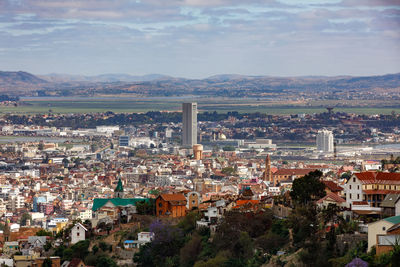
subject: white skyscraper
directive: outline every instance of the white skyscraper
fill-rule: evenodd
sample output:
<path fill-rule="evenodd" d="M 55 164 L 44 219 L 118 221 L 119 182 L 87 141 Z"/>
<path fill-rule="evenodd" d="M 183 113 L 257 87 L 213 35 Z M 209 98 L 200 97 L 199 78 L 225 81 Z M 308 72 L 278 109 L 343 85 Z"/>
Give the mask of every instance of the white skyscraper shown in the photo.
<path fill-rule="evenodd" d="M 317 150 L 326 153 L 330 153 L 334 152 L 334 148 L 333 137 L 332 131 L 325 130 L 322 130 L 318 131 L 316 142 L 317 144 Z"/>
<path fill-rule="evenodd" d="M 182 145 L 185 146 L 190 146 L 190 147 L 197 143 L 197 103 L 183 103 L 182 105 L 183 117 L 182 139 Z"/>

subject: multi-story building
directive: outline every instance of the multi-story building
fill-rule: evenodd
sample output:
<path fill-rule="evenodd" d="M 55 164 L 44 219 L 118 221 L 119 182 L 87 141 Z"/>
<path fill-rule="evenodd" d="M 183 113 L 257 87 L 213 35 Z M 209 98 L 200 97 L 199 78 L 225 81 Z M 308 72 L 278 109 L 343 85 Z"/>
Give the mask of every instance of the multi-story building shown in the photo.
<path fill-rule="evenodd" d="M 130 144 L 130 137 L 125 135 L 123 136 L 119 136 L 119 146 L 122 147 L 128 147 Z"/>
<path fill-rule="evenodd" d="M 197 103 L 183 103 L 182 106 L 183 118 L 182 139 L 182 145 L 184 146 L 188 146 L 192 147 L 195 144 L 197 144 Z"/>
<path fill-rule="evenodd" d="M 372 208 L 380 208 L 380 205 L 387 195 L 391 193 L 394 194 L 400 194 L 400 173 L 376 172 L 362 172 L 360 173 L 355 173 L 347 182 L 345 188 L 345 194 L 347 203 L 353 206 L 353 210 L 357 208 L 353 205 L 364 205 L 368 206 Z M 380 209 L 374 209 L 372 210 L 380 211 Z"/>
<path fill-rule="evenodd" d="M 333 136 L 332 131 L 324 130 L 320 130 L 317 135 L 316 142 L 317 146 L 317 150 L 326 153 L 331 153 L 334 151 Z"/>

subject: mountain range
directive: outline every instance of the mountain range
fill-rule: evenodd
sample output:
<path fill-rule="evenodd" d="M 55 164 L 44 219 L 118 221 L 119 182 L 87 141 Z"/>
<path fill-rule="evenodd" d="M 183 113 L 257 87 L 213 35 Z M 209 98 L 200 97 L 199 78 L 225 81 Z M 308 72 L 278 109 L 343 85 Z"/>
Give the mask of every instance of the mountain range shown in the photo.
<path fill-rule="evenodd" d="M 38 76 L 22 71 L 14 72 L 0 71 L 0 93 L 20 96 L 39 95 L 69 96 L 76 95 L 107 95 L 132 94 L 146 96 L 198 95 L 213 96 L 233 96 L 238 97 L 263 95 L 271 93 L 290 92 L 308 92 L 363 91 L 394 89 L 400 89 L 400 73 L 375 76 L 337 76 L 333 77 L 319 76 L 287 77 L 261 76 L 251 76 L 231 74 L 216 75 L 203 79 L 191 79 L 179 78 L 158 74 L 154 74 L 139 76 L 124 74 L 106 74 L 94 76 L 88 76 L 57 74 L 42 75 Z"/>

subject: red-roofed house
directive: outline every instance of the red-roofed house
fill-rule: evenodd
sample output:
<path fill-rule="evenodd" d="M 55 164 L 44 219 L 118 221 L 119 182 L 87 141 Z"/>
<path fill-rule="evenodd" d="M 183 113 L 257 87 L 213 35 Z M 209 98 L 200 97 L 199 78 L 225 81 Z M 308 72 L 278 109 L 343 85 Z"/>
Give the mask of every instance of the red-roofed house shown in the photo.
<path fill-rule="evenodd" d="M 278 183 L 283 180 L 293 180 L 304 176 L 311 172 L 315 171 L 317 169 L 279 169 L 274 173 L 272 174 L 273 180 L 272 182 L 276 185 Z"/>
<path fill-rule="evenodd" d="M 325 190 L 327 194 L 331 192 L 337 195 L 340 195 L 343 188 L 334 182 L 332 181 L 323 181 L 323 182 L 325 185 Z"/>
<path fill-rule="evenodd" d="M 321 207 L 326 207 L 330 204 L 334 204 L 339 207 L 347 207 L 346 200 L 334 193 L 330 192 L 328 192 L 326 196 L 322 198 L 317 201 L 317 205 Z"/>
<path fill-rule="evenodd" d="M 347 182 L 345 190 L 346 201 L 350 206 L 355 204 L 354 202 L 366 201 L 371 208 L 375 208 L 374 211 L 380 211 L 380 205 L 388 193 L 399 194 L 400 192 L 400 173 L 376 172 L 362 172 L 353 174 Z"/>

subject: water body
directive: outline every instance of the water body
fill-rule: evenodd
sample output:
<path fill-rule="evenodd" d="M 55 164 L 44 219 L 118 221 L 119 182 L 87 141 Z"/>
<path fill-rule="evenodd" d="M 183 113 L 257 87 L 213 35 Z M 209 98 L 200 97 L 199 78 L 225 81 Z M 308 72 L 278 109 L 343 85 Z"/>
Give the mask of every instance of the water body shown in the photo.
<path fill-rule="evenodd" d="M 46 137 L 40 137 L 22 136 L 0 136 L 0 143 L 6 143 L 25 142 L 37 142 L 42 141 L 50 143 L 64 143 L 62 142 L 73 140 L 71 139 L 64 138 Z"/>
<path fill-rule="evenodd" d="M 179 100 L 183 99 L 200 98 L 200 96 L 196 96 L 188 95 L 186 96 L 164 97 L 135 97 L 131 96 L 111 97 L 82 97 L 78 96 L 64 97 L 53 96 L 33 97 L 20 97 L 21 102 L 22 101 L 75 101 L 79 101 L 112 100 L 144 100 L 142 101 L 149 100 Z"/>
<path fill-rule="evenodd" d="M 392 144 L 378 145 L 373 148 L 377 149 L 400 149 L 400 144 L 398 143 L 394 144 Z"/>

